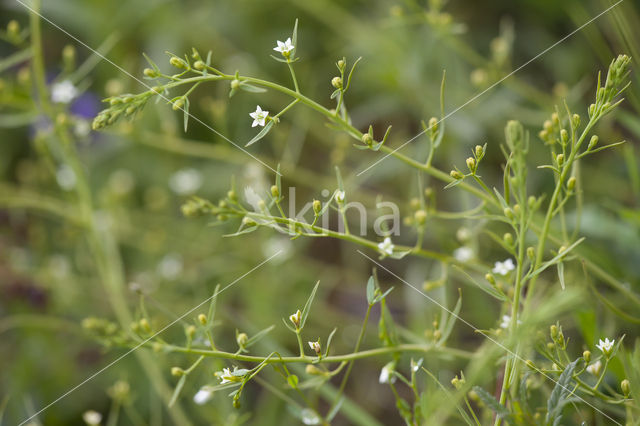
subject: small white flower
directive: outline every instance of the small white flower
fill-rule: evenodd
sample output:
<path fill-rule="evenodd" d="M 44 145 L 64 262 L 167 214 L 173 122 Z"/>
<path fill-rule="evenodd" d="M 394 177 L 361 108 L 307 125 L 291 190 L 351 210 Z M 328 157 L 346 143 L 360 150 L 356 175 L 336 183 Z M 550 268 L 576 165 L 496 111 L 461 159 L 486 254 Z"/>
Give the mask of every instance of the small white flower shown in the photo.
<path fill-rule="evenodd" d="M 256 110 L 256 111 L 249 114 L 250 116 L 254 120 L 252 124 L 252 128 L 258 126 L 256 125 L 265 126 L 267 117 L 268 117 L 269 111 L 263 111 L 259 105 L 257 105 Z"/>
<path fill-rule="evenodd" d="M 613 348 L 615 340 L 610 340 L 606 337 L 605 340 L 599 339 L 599 343 L 595 346 L 599 349 L 606 355 L 610 354 Z"/>
<path fill-rule="evenodd" d="M 379 243 L 378 247 L 381 252 L 386 255 L 393 255 L 394 245 L 389 237 L 386 237 L 383 242 Z"/>
<path fill-rule="evenodd" d="M 83 413 L 83 419 L 86 424 L 90 426 L 100 425 L 102 419 L 102 415 L 100 413 L 93 410 L 89 410 Z"/>
<path fill-rule="evenodd" d="M 595 376 L 599 376 L 601 370 L 602 364 L 600 360 L 599 360 L 594 363 L 586 367 L 586 371 L 591 374 Z"/>
<path fill-rule="evenodd" d="M 169 178 L 169 186 L 177 195 L 189 195 L 194 193 L 201 187 L 203 179 L 201 174 L 198 170 L 191 168 L 186 168 L 177 171 Z"/>
<path fill-rule="evenodd" d="M 380 373 L 379 379 L 379 383 L 383 384 L 387 383 L 391 384 L 395 382 L 397 378 L 393 375 L 394 369 L 395 371 L 395 366 L 394 362 L 388 362 L 382 369 Z"/>
<path fill-rule="evenodd" d="M 73 189 L 76 185 L 77 180 L 74 171 L 68 165 L 62 165 L 56 173 L 56 180 L 59 186 L 64 190 L 69 191 Z"/>
<path fill-rule="evenodd" d="M 320 355 L 321 351 L 321 346 L 319 341 L 311 342 L 310 340 L 308 343 L 311 348 L 316 354 Z"/>
<path fill-rule="evenodd" d="M 511 323 L 511 317 L 508 315 L 503 315 L 501 325 L 500 323 L 500 327 L 504 329 L 508 329 Z"/>
<path fill-rule="evenodd" d="M 321 420 L 314 410 L 307 408 L 306 408 L 302 410 L 301 414 L 302 420 L 305 425 L 317 425 L 321 423 Z"/>
<path fill-rule="evenodd" d="M 492 271 L 493 273 L 501 275 L 506 275 L 511 271 L 515 269 L 514 261 L 510 258 L 502 262 L 495 262 L 494 267 Z"/>
<path fill-rule="evenodd" d="M 244 190 L 244 194 L 246 202 L 251 205 L 256 212 L 261 212 L 260 204 L 263 200 L 252 187 L 248 186 Z"/>
<path fill-rule="evenodd" d="M 473 255 L 474 255 L 473 251 L 470 247 L 464 246 L 462 246 L 453 251 L 453 255 L 456 260 L 460 262 L 467 262 L 473 259 Z"/>
<path fill-rule="evenodd" d="M 158 265 L 157 270 L 160 276 L 167 280 L 173 280 L 177 279 L 183 270 L 183 262 L 182 258 L 179 254 L 175 253 L 169 253 L 163 257 Z"/>
<path fill-rule="evenodd" d="M 69 103 L 78 95 L 78 91 L 76 87 L 68 80 L 64 80 L 64 81 L 53 84 L 51 88 L 51 100 L 55 103 Z"/>
<path fill-rule="evenodd" d="M 250 372 L 246 369 L 239 369 L 234 366 L 232 372 L 229 368 L 225 368 L 220 372 L 216 372 L 215 375 L 221 380 L 221 384 L 241 382 L 244 376 Z"/>
<path fill-rule="evenodd" d="M 297 327 L 295 328 L 299 328 L 302 314 L 300 310 L 297 310 L 294 314 L 290 315 L 289 320 Z"/>
<path fill-rule="evenodd" d="M 345 191 L 337 190 L 335 194 L 335 198 L 337 202 L 342 203 L 344 202 L 345 198 Z"/>
<path fill-rule="evenodd" d="M 207 402 L 212 398 L 213 394 L 211 390 L 207 387 L 203 387 L 194 395 L 193 399 L 196 404 L 201 405 L 205 404 Z"/>
<path fill-rule="evenodd" d="M 278 40 L 277 45 L 273 50 L 280 52 L 284 57 L 289 56 L 289 54 L 295 47 L 292 43 L 291 38 L 287 38 L 287 39 L 284 43 Z"/>

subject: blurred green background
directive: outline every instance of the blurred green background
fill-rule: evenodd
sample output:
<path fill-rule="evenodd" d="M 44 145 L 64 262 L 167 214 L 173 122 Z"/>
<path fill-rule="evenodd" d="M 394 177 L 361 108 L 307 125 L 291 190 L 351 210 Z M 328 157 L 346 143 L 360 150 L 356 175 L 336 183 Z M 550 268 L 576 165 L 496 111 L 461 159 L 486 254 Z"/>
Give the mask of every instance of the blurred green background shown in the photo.
<path fill-rule="evenodd" d="M 393 124 L 391 146 L 397 146 L 421 131 L 420 121 L 439 114 L 439 90 L 442 73 L 446 69 L 446 110 L 450 112 L 614 3 L 609 1 L 449 1 L 438 15 L 426 12 L 439 2 L 218 0 L 214 2 L 154 0 L 104 1 L 45 1 L 42 14 L 92 48 L 104 47 L 105 57 L 131 75 L 102 60 L 81 80 L 87 89 L 72 109 L 79 122 L 93 118 L 105 96 L 145 90 L 134 78 L 143 75 L 144 52 L 168 72 L 170 68 L 166 52 L 212 51 L 216 68 L 289 84 L 287 68 L 269 57 L 276 40 L 284 40 L 299 19 L 296 71 L 303 93 L 328 107 L 335 61 L 345 56 L 349 63 L 362 56 L 346 101 L 355 126 L 364 130 L 372 123 L 377 136 Z M 302 306 L 317 279 L 322 283 L 310 320 L 310 336 L 326 336 L 337 325 L 334 353 L 350 352 L 366 307 L 363 291 L 372 266 L 350 244 L 328 239 L 290 239 L 265 230 L 235 238 L 222 238 L 236 229 L 234 224 L 210 228 L 209 218 L 184 219 L 179 208 L 191 193 L 214 200 L 224 196 L 234 175 L 238 186 L 270 187 L 274 177 L 270 171 L 193 119 L 184 134 L 181 115 L 162 103 L 149 105 L 133 122 L 79 136 L 78 150 L 90 181 L 97 217 L 116 243 L 115 257 L 122 267 L 123 299 L 136 313 L 139 288 L 158 328 L 210 296 L 216 284 L 227 285 L 279 249 L 285 253 L 234 285 L 220 297 L 219 342 L 233 349 L 236 329 L 250 334 L 276 323 L 269 339 L 258 346 L 259 353 L 295 351 L 296 343 L 280 322 Z M 0 405 L 4 424 L 16 424 L 125 352 L 120 348 L 104 349 L 81 329 L 81 320 L 89 315 L 114 319 L 113 307 L 82 227 L 38 207 L 52 198 L 73 218 L 74 195 L 60 186 L 65 172 L 48 161 L 37 131 L 42 124 L 33 113 L 32 88 L 20 86 L 20 74 L 27 62 L 0 68 L 0 176 L 0 383 Z M 536 136 L 543 122 L 563 100 L 582 115 L 591 101 L 596 76 L 618 52 L 640 59 L 638 3 L 628 0 L 447 119 L 446 135 L 434 163 L 445 171 L 463 163 L 473 145 L 489 143 L 483 178 L 499 185 L 504 124 L 511 119 L 519 119 L 531 133 L 531 164 L 541 164 L 548 154 Z M 376 153 L 354 150 L 350 138 L 328 129 L 321 116 L 298 106 L 263 140 L 248 150 L 272 167 L 281 163 L 284 187 L 295 187 L 298 207 L 336 185 L 333 166 L 340 165 L 349 195 L 369 206 L 374 219 L 376 195 L 399 204 L 403 215 L 411 215 L 410 199 L 418 195 L 417 174 L 390 158 L 360 176 L 355 175 L 380 157 Z M 600 266 L 638 291 L 640 275 L 640 226 L 637 139 L 640 134 L 640 85 L 635 71 L 627 103 L 596 130 L 605 143 L 626 139 L 630 143 L 584 162 L 585 205 L 581 233 L 589 238 L 587 250 Z M 44 412 L 39 420 L 46 425 L 82 425 L 82 413 L 90 409 L 106 414 L 110 408 L 110 387 L 120 380 L 130 384 L 130 394 L 119 424 L 176 424 L 139 362 L 153 362 L 165 382 L 175 384 L 168 370 L 185 359 L 176 355 L 154 355 L 142 361 L 130 355 Z M 194 405 L 192 395 L 226 364 L 214 360 L 187 384 L 179 404 L 193 424 L 291 424 L 297 422 L 284 403 L 254 383 L 247 388 L 238 411 L 222 393 L 206 406 Z M 254 136 L 248 115 L 258 105 L 275 112 L 289 101 L 277 93 L 228 95 L 227 84 L 203 85 L 191 98 L 191 113 L 241 146 Z M 377 385 L 379 370 L 389 359 L 370 359 L 356 363 L 347 391 L 350 409 L 386 425 L 400 423 L 389 388 Z M 429 329 L 438 309 L 393 278 L 381 273 L 383 286 L 396 286 L 389 303 L 398 322 L 417 337 Z M 61 49 L 70 44 L 76 48 L 77 64 L 92 56 L 89 50 L 49 23 L 42 23 L 46 71 L 49 79 L 64 71 Z M 475 288 L 463 286 L 464 318 L 481 329 L 493 327 L 497 316 Z M 459 244 L 455 232 L 467 222 L 435 219 L 428 229 L 428 248 L 450 254 Z M 388 261 L 389 267 L 414 284 L 438 278 L 438 266 L 427 260 Z M 427 181 L 443 210 L 454 211 L 472 207 L 477 203 L 457 189 L 442 191 L 442 183 Z M 608 310 L 601 304 L 576 309 L 565 318 L 579 339 L 581 326 Z M 20 4 L 9 0 L 0 6 L 3 26 L 13 18 L 28 28 L 28 13 Z M 457 325 L 450 345 L 471 350 L 480 341 L 469 328 Z M 639 331 L 608 314 L 598 328 L 635 338 Z M 453 279 L 429 294 L 451 306 L 462 283 Z M 531 170 L 530 191 L 544 193 L 552 182 L 549 172 Z M 402 150 L 407 156 L 425 159 L 429 141 L 423 136 Z M 448 382 L 459 366 L 430 364 Z M 182 327 L 175 326 L 162 335 L 167 342 L 183 339 Z M 503 255 L 484 240 L 482 257 L 489 260 Z M 412 228 L 404 227 L 397 241 L 412 245 Z M 8 58 L 18 48 L 0 41 L 0 56 Z M 376 346 L 376 327 L 369 327 L 365 347 Z M 335 424 L 353 424 L 349 414 L 339 414 Z M 624 310 L 626 301 L 612 294 L 615 305 Z"/>

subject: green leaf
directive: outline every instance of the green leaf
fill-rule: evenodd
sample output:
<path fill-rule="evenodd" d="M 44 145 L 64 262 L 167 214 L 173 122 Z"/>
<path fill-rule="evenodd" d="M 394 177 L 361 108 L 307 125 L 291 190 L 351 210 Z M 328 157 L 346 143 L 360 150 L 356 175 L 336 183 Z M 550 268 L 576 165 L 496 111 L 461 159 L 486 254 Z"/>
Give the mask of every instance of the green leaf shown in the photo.
<path fill-rule="evenodd" d="M 254 93 L 262 93 L 267 92 L 267 89 L 253 85 L 248 83 L 243 82 L 239 84 L 239 88 L 244 91 Z"/>
<path fill-rule="evenodd" d="M 258 134 L 245 145 L 245 147 L 249 146 L 255 143 L 264 137 L 271 129 L 273 127 L 274 121 L 269 121 Z"/>
<path fill-rule="evenodd" d="M 334 99 L 335 98 L 339 95 L 341 91 L 340 89 L 337 89 L 331 94 L 330 99 Z"/>
<path fill-rule="evenodd" d="M 354 63 L 348 75 L 347 82 L 347 83 L 343 90 L 344 91 L 346 92 L 350 85 L 351 81 L 352 75 L 357 65 L 362 59 L 362 57 L 359 57 Z"/>
<path fill-rule="evenodd" d="M 338 166 L 335 166 L 336 176 L 338 185 L 338 189 L 341 191 L 344 191 L 344 186 L 341 174 L 339 169 Z"/>
<path fill-rule="evenodd" d="M 297 43 L 298 20 L 297 18 L 296 18 L 292 34 L 292 43 L 294 47 L 292 51 L 291 52 L 291 59 L 295 59 L 295 56 L 297 49 L 298 44 Z"/>
<path fill-rule="evenodd" d="M 503 419 L 508 423 L 511 424 L 510 415 L 507 409 L 502 405 L 490 394 L 485 390 L 478 386 L 474 386 L 473 389 L 485 405 L 489 408 L 499 417 Z"/>
<path fill-rule="evenodd" d="M 305 324 L 311 308 L 311 306 L 315 297 L 318 288 L 320 283 L 318 280 L 312 291 L 304 307 L 302 312 L 302 316 L 300 324 L 300 329 L 302 329 L 303 328 Z"/>
<path fill-rule="evenodd" d="M 142 54 L 145 59 L 149 64 L 152 68 L 153 70 L 159 73 L 160 71 L 159 67 L 156 64 L 147 54 L 143 52 Z"/>
<path fill-rule="evenodd" d="M 538 269 L 529 274 L 527 278 L 533 277 L 539 274 L 545 270 L 549 267 L 557 263 L 564 257 L 574 248 L 586 239 L 583 236 L 563 251 L 550 260 L 541 265 Z"/>
<path fill-rule="evenodd" d="M 213 324 L 216 312 L 217 297 L 220 291 L 220 284 L 217 284 L 214 289 L 213 295 L 212 295 L 209 307 L 207 318 L 207 325 L 209 325 Z"/>
<path fill-rule="evenodd" d="M 444 309 L 442 314 L 443 318 L 447 320 L 442 320 L 440 325 L 441 331 L 441 337 L 438 342 L 445 342 L 451 333 L 455 324 L 456 320 L 459 318 L 459 314 L 461 309 L 462 299 L 461 291 L 459 289 L 459 297 L 453 311 L 449 312 Z"/>
<path fill-rule="evenodd" d="M 273 59 L 279 62 L 286 63 L 287 63 L 287 61 L 281 58 L 279 58 L 273 55 L 270 55 Z"/>
<path fill-rule="evenodd" d="M 183 374 L 179 380 L 175 388 L 171 398 L 168 404 L 169 407 L 172 407 L 175 403 L 186 382 L 187 376 Z"/>
<path fill-rule="evenodd" d="M 297 376 L 292 374 L 287 377 L 287 381 L 291 388 L 296 389 L 298 385 L 299 381 L 299 380 Z"/>
<path fill-rule="evenodd" d="M 547 410 L 546 423 L 547 425 L 556 424 L 556 422 L 560 420 L 563 408 L 570 400 L 566 399 L 573 393 L 570 385 L 573 377 L 573 373 L 578 363 L 583 358 L 577 358 L 567 366 L 560 376 L 547 402 Z"/>
<path fill-rule="evenodd" d="M 247 341 L 244 347 L 247 348 L 256 343 L 264 337 L 275 328 L 275 324 L 270 326 L 260 331 L 247 340 Z"/>
<path fill-rule="evenodd" d="M 331 346 L 332 341 L 334 336 L 337 331 L 337 327 L 333 329 L 328 338 L 327 341 L 325 353 L 325 357 L 329 355 L 329 351 Z"/>
<path fill-rule="evenodd" d="M 565 290 L 564 268 L 564 266 L 563 262 L 559 262 L 557 266 L 559 279 L 561 286 L 562 290 Z"/>
<path fill-rule="evenodd" d="M 369 305 L 372 305 L 374 303 L 375 291 L 375 281 L 373 276 L 370 276 L 370 277 L 367 284 L 366 290 L 366 294 L 367 300 Z"/>
<path fill-rule="evenodd" d="M 187 132 L 188 122 L 189 116 L 189 109 L 190 103 L 188 98 L 185 98 L 185 104 L 183 109 L 184 115 L 183 114 L 184 120 L 184 131 Z"/>
<path fill-rule="evenodd" d="M 474 284 L 483 291 L 495 298 L 501 301 L 507 301 L 508 299 L 503 293 L 499 291 L 495 288 L 493 286 L 489 285 L 482 284 L 475 280 L 474 278 L 461 268 L 453 264 L 452 267 L 462 274 Z"/>

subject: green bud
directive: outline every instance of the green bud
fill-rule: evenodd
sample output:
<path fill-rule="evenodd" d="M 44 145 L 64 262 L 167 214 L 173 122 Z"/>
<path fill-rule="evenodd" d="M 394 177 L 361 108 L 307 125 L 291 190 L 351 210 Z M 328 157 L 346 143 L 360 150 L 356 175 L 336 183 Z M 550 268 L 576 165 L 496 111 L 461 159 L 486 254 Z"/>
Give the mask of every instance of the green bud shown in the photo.
<path fill-rule="evenodd" d="M 524 140 L 524 129 L 521 123 L 514 120 L 510 120 L 507 124 L 505 131 L 506 140 L 507 144 L 512 151 L 519 147 L 523 144 Z"/>
<path fill-rule="evenodd" d="M 528 247 L 526 251 L 527 255 L 527 256 L 531 262 L 533 262 L 535 258 L 535 250 L 532 246 Z"/>
<path fill-rule="evenodd" d="M 450 176 L 455 179 L 458 180 L 463 179 L 464 177 L 460 172 L 456 170 L 452 170 L 450 173 Z"/>
<path fill-rule="evenodd" d="M 528 205 L 530 209 L 533 209 L 535 205 L 536 201 L 535 195 L 534 197 L 533 195 L 528 198 Z"/>
<path fill-rule="evenodd" d="M 337 89 L 342 89 L 343 85 L 342 77 L 336 76 L 331 81 L 332 86 Z"/>
<path fill-rule="evenodd" d="M 337 62 L 337 66 L 340 71 L 343 71 L 345 69 L 346 63 L 344 59 L 341 59 Z"/>
<path fill-rule="evenodd" d="M 192 339 L 195 335 L 196 331 L 196 327 L 192 325 L 190 325 L 185 328 L 185 333 L 189 339 Z"/>
<path fill-rule="evenodd" d="M 590 104 L 590 106 L 588 108 L 588 113 L 589 117 L 593 117 L 595 110 L 595 104 Z"/>
<path fill-rule="evenodd" d="M 555 324 L 550 326 L 550 334 L 551 338 L 555 341 L 558 335 L 558 328 Z"/>
<path fill-rule="evenodd" d="M 428 124 L 428 127 L 431 133 L 432 137 L 434 137 L 437 135 L 438 129 L 438 125 L 439 123 L 437 118 L 435 117 L 431 117 Z"/>
<path fill-rule="evenodd" d="M 572 118 L 573 128 L 576 129 L 579 127 L 580 123 L 580 116 L 577 114 L 573 114 Z"/>
<path fill-rule="evenodd" d="M 519 204 L 515 204 L 513 208 L 514 214 L 517 216 L 519 216 L 521 212 L 521 209 Z"/>
<path fill-rule="evenodd" d="M 598 136 L 597 135 L 593 135 L 590 139 L 587 150 L 588 151 L 592 150 L 597 144 L 599 140 Z"/>
<path fill-rule="evenodd" d="M 70 69 L 74 67 L 75 66 L 76 52 L 75 47 L 72 45 L 67 45 L 63 48 L 62 53 L 62 55 L 63 61 L 66 67 Z"/>
<path fill-rule="evenodd" d="M 320 213 L 320 212 L 322 208 L 322 203 L 318 200 L 313 200 L 313 210 L 316 216 L 317 215 Z"/>
<path fill-rule="evenodd" d="M 504 209 L 503 212 L 505 216 L 506 217 L 511 220 L 512 220 L 514 219 L 514 215 L 512 209 L 511 209 L 507 207 L 507 208 Z"/>
<path fill-rule="evenodd" d="M 495 278 L 492 273 L 488 273 L 485 276 L 485 278 L 490 284 L 495 285 L 496 283 Z"/>
<path fill-rule="evenodd" d="M 425 223 L 427 215 L 425 211 L 423 210 L 417 210 L 414 214 L 414 218 L 417 224 L 422 225 Z"/>
<path fill-rule="evenodd" d="M 532 360 L 526 360 L 526 364 L 529 368 L 534 370 L 536 369 L 535 365 Z"/>
<path fill-rule="evenodd" d="M 139 322 L 139 325 L 142 330 L 147 333 L 149 333 L 151 332 L 151 328 L 149 322 L 146 318 L 142 318 Z"/>
<path fill-rule="evenodd" d="M 194 64 L 194 68 L 199 71 L 201 71 L 205 69 L 206 65 L 203 61 L 199 60 L 197 60 Z"/>
<path fill-rule="evenodd" d="M 560 132 L 561 139 L 561 143 L 564 144 L 566 144 L 568 141 L 569 136 L 567 131 L 566 129 L 562 129 Z"/>
<path fill-rule="evenodd" d="M 248 341 L 249 339 L 247 334 L 245 333 L 239 333 L 236 338 L 237 343 L 239 347 L 244 347 Z"/>
<path fill-rule="evenodd" d="M 198 322 L 202 325 L 206 325 L 207 323 L 207 318 L 205 314 L 199 314 L 198 317 Z"/>
<path fill-rule="evenodd" d="M 235 79 L 231 81 L 230 84 L 231 89 L 238 89 L 240 86 L 240 81 L 236 79 Z"/>
<path fill-rule="evenodd" d="M 227 196 L 231 201 L 235 201 L 237 200 L 237 196 L 234 190 L 229 190 L 227 194 Z"/>
<path fill-rule="evenodd" d="M 477 165 L 476 161 L 474 158 L 470 157 L 466 159 L 466 164 L 471 173 L 475 173 L 475 172 Z"/>
<path fill-rule="evenodd" d="M 561 167 L 563 165 L 564 161 L 564 155 L 562 154 L 558 154 L 556 157 L 556 161 L 558 166 Z"/>
<path fill-rule="evenodd" d="M 630 391 L 631 391 L 630 387 L 630 383 L 628 379 L 623 379 L 620 385 L 620 387 L 624 396 L 627 397 L 630 395 Z"/>
<path fill-rule="evenodd" d="M 373 137 L 368 133 L 364 133 L 361 139 L 364 144 L 368 146 L 371 146 L 373 142 Z"/>
<path fill-rule="evenodd" d="M 172 56 L 170 60 L 170 64 L 175 67 L 181 69 L 186 69 L 188 68 L 188 64 L 182 59 L 175 56 Z"/>
<path fill-rule="evenodd" d="M 270 189 L 270 191 L 273 197 L 275 198 L 279 197 L 280 193 L 277 185 L 272 185 Z"/>
<path fill-rule="evenodd" d="M 184 98 L 179 98 L 173 103 L 172 108 L 174 111 L 181 110 L 184 106 L 185 105 Z"/>
<path fill-rule="evenodd" d="M 307 374 L 312 375 L 325 375 L 325 372 L 316 367 L 315 365 L 310 364 L 306 366 L 305 370 Z"/>
<path fill-rule="evenodd" d="M 172 367 L 171 370 L 171 374 L 176 377 L 179 377 L 184 375 L 185 373 L 186 372 L 182 369 L 178 367 Z"/>
<path fill-rule="evenodd" d="M 591 358 L 591 352 L 587 350 L 583 352 L 583 358 L 587 364 L 590 362 Z"/>
<path fill-rule="evenodd" d="M 561 124 L 560 123 L 559 116 L 557 112 L 553 112 L 551 116 L 551 122 L 552 126 L 557 127 Z"/>
<path fill-rule="evenodd" d="M 144 75 L 150 78 L 154 78 L 158 77 L 158 73 L 154 70 L 150 68 L 145 68 L 143 71 Z"/>
<path fill-rule="evenodd" d="M 513 237 L 511 233 L 505 233 L 503 236 L 503 240 L 508 246 L 512 246 L 513 244 Z"/>
<path fill-rule="evenodd" d="M 20 31 L 20 26 L 19 22 L 15 20 L 10 20 L 6 28 L 7 34 L 11 39 L 15 40 L 19 37 Z"/>
<path fill-rule="evenodd" d="M 573 191 L 575 187 L 576 183 L 576 178 L 573 176 L 569 178 L 567 182 L 567 188 L 569 191 Z"/>
<path fill-rule="evenodd" d="M 484 149 L 482 146 L 478 145 L 476 145 L 475 148 L 475 154 L 478 159 L 482 158 L 484 154 Z"/>

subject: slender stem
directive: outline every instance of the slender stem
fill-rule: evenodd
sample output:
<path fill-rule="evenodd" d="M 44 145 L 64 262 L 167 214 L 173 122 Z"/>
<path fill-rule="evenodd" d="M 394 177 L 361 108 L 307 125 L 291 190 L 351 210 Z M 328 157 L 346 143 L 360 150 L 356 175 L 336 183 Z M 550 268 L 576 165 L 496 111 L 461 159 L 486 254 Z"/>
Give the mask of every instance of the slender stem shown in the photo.
<path fill-rule="evenodd" d="M 295 89 L 296 93 L 300 93 L 300 92 L 297 80 L 294 69 L 293 68 L 292 63 L 287 57 L 287 64 L 291 74 Z"/>
<path fill-rule="evenodd" d="M 300 332 L 302 330 L 297 329 L 296 331 L 296 335 L 298 343 L 300 355 L 301 358 L 305 358 L 304 350 L 304 346 Z"/>

